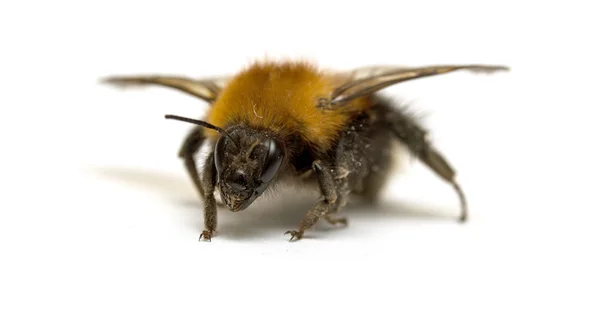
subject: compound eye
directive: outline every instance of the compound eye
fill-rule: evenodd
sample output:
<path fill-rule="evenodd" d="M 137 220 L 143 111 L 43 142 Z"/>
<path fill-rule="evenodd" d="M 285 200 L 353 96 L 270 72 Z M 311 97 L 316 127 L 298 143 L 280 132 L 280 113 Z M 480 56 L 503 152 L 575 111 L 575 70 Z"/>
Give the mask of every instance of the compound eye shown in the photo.
<path fill-rule="evenodd" d="M 218 139 L 215 145 L 214 161 L 217 172 L 217 173 L 221 173 L 223 167 L 223 163 L 225 151 L 225 146 L 226 136 L 222 135 L 218 138 Z"/>
<path fill-rule="evenodd" d="M 269 183 L 275 176 L 279 170 L 281 166 L 283 159 L 283 150 L 282 146 L 280 142 L 274 139 L 269 139 L 264 142 L 264 144 L 268 150 L 263 169 L 260 179 L 262 183 Z"/>

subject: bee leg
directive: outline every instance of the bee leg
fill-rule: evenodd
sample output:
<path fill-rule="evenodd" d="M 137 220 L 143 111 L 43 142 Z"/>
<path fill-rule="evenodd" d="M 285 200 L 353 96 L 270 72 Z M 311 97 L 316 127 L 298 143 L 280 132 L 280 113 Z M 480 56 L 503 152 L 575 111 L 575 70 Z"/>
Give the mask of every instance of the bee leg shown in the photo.
<path fill-rule="evenodd" d="M 348 225 L 348 221 L 347 218 L 343 217 L 336 217 L 331 214 L 326 214 L 325 217 L 326 221 L 332 225 L 337 226 L 342 226 L 344 227 Z"/>
<path fill-rule="evenodd" d="M 179 152 L 179 157 L 183 159 L 185 164 L 186 169 L 188 174 L 192 180 L 197 191 L 201 199 L 204 198 L 204 191 L 203 186 L 199 177 L 198 171 L 194 157 L 198 150 L 199 150 L 205 139 L 204 135 L 201 128 L 194 128 L 188 135 L 185 139 L 183 143 Z"/>
<path fill-rule="evenodd" d="M 194 128 L 185 139 L 179 152 L 179 157 L 184 159 L 186 169 L 200 197 L 204 202 L 204 222 L 205 228 L 199 238 L 199 240 L 203 239 L 209 241 L 211 240 L 213 234 L 216 229 L 217 221 L 216 200 L 214 194 L 215 190 L 216 176 L 213 159 L 213 153 L 208 154 L 203 167 L 202 174 L 199 174 L 195 159 L 195 155 L 199 150 L 205 139 L 204 135 L 201 128 Z"/>
<path fill-rule="evenodd" d="M 332 207 L 329 213 L 325 214 L 324 219 L 330 224 L 334 226 L 340 226 L 344 227 L 348 225 L 348 220 L 344 217 L 337 217 L 336 215 L 339 211 L 339 209 L 344 207 L 347 203 L 348 196 L 349 192 L 347 189 L 347 177 L 337 181 L 336 186 L 341 187 L 337 191 L 337 199 L 334 207 Z"/>
<path fill-rule="evenodd" d="M 205 228 L 198 240 L 204 239 L 210 241 L 214 232 L 215 232 L 217 223 L 217 212 L 215 196 L 214 196 L 216 181 L 216 172 L 213 160 L 214 154 L 211 152 L 207 157 L 204 164 L 201 181 L 201 185 L 204 193 L 204 222 Z"/>
<path fill-rule="evenodd" d="M 315 225 L 320 218 L 329 214 L 335 211 L 338 197 L 336 190 L 336 183 L 332 175 L 330 168 L 326 167 L 322 161 L 316 160 L 318 161 L 313 162 L 313 168 L 317 174 L 320 190 L 323 195 L 323 199 L 308 212 L 300 224 L 299 230 L 295 231 L 288 231 L 284 234 L 290 234 L 291 236 L 290 241 L 302 239 L 305 231 Z"/>
<path fill-rule="evenodd" d="M 446 160 L 429 142 L 427 138 L 427 132 L 417 123 L 415 119 L 402 111 L 390 109 L 386 114 L 385 118 L 388 125 L 393 134 L 402 142 L 406 145 L 406 147 L 439 176 L 452 185 L 460 200 L 461 206 L 461 213 L 459 219 L 460 222 L 466 222 L 468 214 L 466 199 L 462 190 L 455 180 L 455 171 Z"/>
<path fill-rule="evenodd" d="M 185 168 L 195 187 L 200 199 L 204 200 L 204 191 L 203 186 L 200 179 L 195 158 L 195 155 L 198 151 L 204 142 L 205 138 L 201 128 L 194 128 L 188 135 L 185 139 L 178 154 L 180 158 L 184 159 Z M 218 205 L 222 205 L 221 203 L 217 203 Z"/>

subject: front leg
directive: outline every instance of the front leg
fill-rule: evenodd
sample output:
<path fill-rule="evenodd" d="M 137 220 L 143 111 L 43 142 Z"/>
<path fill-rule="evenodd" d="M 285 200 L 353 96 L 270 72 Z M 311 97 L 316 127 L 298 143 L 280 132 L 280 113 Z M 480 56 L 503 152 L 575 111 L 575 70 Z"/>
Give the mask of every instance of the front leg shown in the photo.
<path fill-rule="evenodd" d="M 300 224 L 299 230 L 295 231 L 288 231 L 284 234 L 291 234 L 290 241 L 294 240 L 298 240 L 302 238 L 305 231 L 315 225 L 320 218 L 334 212 L 336 208 L 336 202 L 338 198 L 336 186 L 336 183 L 332 175 L 331 168 L 329 167 L 321 161 L 317 160 L 313 164 L 312 166 L 316 173 L 320 189 L 323 196 L 323 199 L 308 212 Z"/>
<path fill-rule="evenodd" d="M 203 238 L 208 241 L 210 241 L 215 230 L 216 230 L 217 220 L 217 210 L 215 196 L 214 196 L 216 181 L 216 171 L 213 158 L 215 153 L 210 153 L 207 157 L 203 168 L 201 184 L 203 189 L 205 209 L 204 212 L 204 222 L 205 228 L 199 239 Z"/>
<path fill-rule="evenodd" d="M 196 165 L 195 156 L 205 140 L 202 128 L 198 127 L 192 130 L 185 139 L 183 143 L 179 152 L 179 157 L 183 159 L 185 164 L 186 170 L 194 185 L 200 197 L 200 198 L 204 198 L 204 190 L 203 186 L 202 181 L 198 175 L 197 167 Z"/>

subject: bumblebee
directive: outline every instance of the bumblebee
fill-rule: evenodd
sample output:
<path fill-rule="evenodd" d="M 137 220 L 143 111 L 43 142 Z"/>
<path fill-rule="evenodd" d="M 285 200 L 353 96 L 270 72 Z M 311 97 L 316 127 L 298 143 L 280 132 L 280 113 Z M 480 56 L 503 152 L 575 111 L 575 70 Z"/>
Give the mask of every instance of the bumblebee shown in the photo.
<path fill-rule="evenodd" d="M 482 65 L 442 65 L 415 67 L 374 66 L 345 71 L 324 70 L 311 63 L 299 61 L 265 61 L 253 63 L 234 75 L 215 78 L 197 79 L 176 76 L 154 75 L 113 76 L 105 78 L 103 82 L 124 86 L 140 86 L 151 85 L 172 88 L 194 96 L 210 104 L 210 108 L 203 121 L 169 114 L 164 117 L 197 125 L 185 138 L 179 154 L 192 181 L 204 204 L 204 229 L 199 238 L 210 241 L 217 228 L 217 204 L 214 191 L 219 190 L 222 202 L 234 213 L 246 209 L 267 190 L 272 189 L 276 183 L 288 181 L 313 184 L 322 196 L 306 214 L 296 230 L 287 231 L 291 240 L 298 240 L 321 219 L 335 225 L 347 225 L 347 219 L 338 215 L 352 194 L 370 202 L 376 201 L 388 175 L 393 156 L 391 149 L 394 141 L 398 141 L 456 191 L 461 207 L 459 222 L 466 222 L 468 214 L 466 197 L 455 179 L 455 170 L 428 139 L 428 131 L 404 109 L 377 93 L 387 87 L 406 81 L 462 70 L 487 73 L 509 70 L 505 66 Z M 206 141 L 210 144 L 211 149 L 200 171 L 197 166 L 195 155 Z"/>

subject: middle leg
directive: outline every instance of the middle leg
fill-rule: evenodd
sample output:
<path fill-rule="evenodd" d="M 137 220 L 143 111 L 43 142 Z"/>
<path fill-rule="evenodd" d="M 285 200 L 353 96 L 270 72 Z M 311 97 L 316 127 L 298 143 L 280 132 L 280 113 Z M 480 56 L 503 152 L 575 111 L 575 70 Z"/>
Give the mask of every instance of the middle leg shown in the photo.
<path fill-rule="evenodd" d="M 321 217 L 329 215 L 336 210 L 336 205 L 338 205 L 338 198 L 336 182 L 332 173 L 336 170 L 331 166 L 320 160 L 314 161 L 312 167 L 316 174 L 320 190 L 323 196 L 323 199 L 309 211 L 301 222 L 298 230 L 291 230 L 286 232 L 285 234 L 291 234 L 290 241 L 294 240 L 298 240 L 302 238 L 306 230 L 314 226 Z"/>

